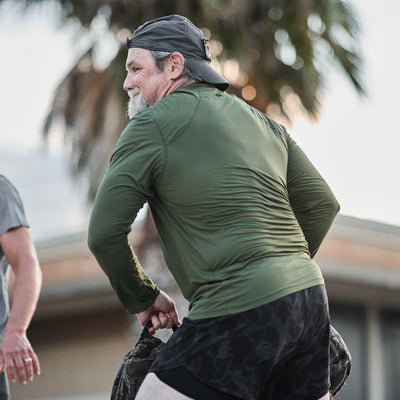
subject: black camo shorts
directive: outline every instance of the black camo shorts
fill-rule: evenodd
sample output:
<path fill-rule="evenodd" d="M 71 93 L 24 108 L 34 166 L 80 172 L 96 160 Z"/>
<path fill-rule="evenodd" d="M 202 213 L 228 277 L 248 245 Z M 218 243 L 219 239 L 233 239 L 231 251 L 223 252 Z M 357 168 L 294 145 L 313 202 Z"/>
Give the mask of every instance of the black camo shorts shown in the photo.
<path fill-rule="evenodd" d="M 325 286 L 319 285 L 286 296 L 267 304 L 248 311 L 221 317 L 196 320 L 184 319 L 182 325 L 172 336 L 157 357 L 150 370 L 170 386 L 196 400 L 227 399 L 258 400 L 316 400 L 328 393 L 329 383 L 329 317 L 328 304 Z M 213 396 L 193 385 L 183 385 L 181 376 L 165 372 L 185 370 L 205 387 L 223 395 Z"/>

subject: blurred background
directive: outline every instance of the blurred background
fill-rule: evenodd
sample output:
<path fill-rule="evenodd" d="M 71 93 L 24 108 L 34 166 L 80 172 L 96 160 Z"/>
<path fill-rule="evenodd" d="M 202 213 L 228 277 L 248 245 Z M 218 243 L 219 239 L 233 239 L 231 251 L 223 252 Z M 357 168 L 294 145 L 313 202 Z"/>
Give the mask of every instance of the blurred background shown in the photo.
<path fill-rule="evenodd" d="M 126 112 L 127 96 L 122 89 L 126 54 L 125 41 L 134 29 L 149 19 L 173 13 L 185 15 L 202 29 L 211 42 L 214 66 L 232 83 L 230 91 L 286 126 L 289 131 L 327 181 L 341 204 L 341 211 L 317 257 L 326 278 L 333 323 L 345 339 L 353 355 L 353 371 L 345 386 L 335 399 L 394 400 L 400 388 L 396 373 L 400 368 L 400 187 L 398 183 L 400 136 L 397 111 L 400 82 L 398 75 L 400 56 L 397 41 L 400 29 L 396 19 L 400 6 L 395 0 L 304 0 L 44 0 L 0 0 L 1 89 L 0 172 L 14 183 L 23 199 L 44 274 L 44 286 L 29 335 L 42 363 L 42 376 L 25 387 L 12 385 L 13 399 L 107 399 L 119 364 L 141 330 L 135 320 L 122 309 L 86 246 L 86 228 L 92 201 L 117 139 L 127 122 Z M 144 209 L 134 227 L 131 240 L 148 274 L 163 288 L 176 296 L 181 314 L 185 315 L 188 306 L 165 268 L 151 218 Z"/>

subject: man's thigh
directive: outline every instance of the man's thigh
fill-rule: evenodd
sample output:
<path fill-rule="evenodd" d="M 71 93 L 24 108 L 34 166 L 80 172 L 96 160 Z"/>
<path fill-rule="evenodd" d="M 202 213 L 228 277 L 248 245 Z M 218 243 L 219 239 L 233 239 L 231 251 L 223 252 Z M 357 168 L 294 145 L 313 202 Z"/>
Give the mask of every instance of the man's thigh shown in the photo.
<path fill-rule="evenodd" d="M 147 400 L 152 399 L 156 400 L 160 399 L 165 400 L 192 400 L 192 399 L 182 394 L 164 383 L 153 373 L 149 373 L 141 385 L 136 397 L 136 400 Z M 328 393 L 319 400 L 329 400 L 330 398 Z"/>
<path fill-rule="evenodd" d="M 139 389 L 136 399 L 139 400 L 147 400 L 151 399 L 158 400 L 156 399 L 169 400 L 188 400 L 192 399 L 184 395 L 167 385 L 163 382 L 153 373 L 149 373 L 146 377 Z"/>

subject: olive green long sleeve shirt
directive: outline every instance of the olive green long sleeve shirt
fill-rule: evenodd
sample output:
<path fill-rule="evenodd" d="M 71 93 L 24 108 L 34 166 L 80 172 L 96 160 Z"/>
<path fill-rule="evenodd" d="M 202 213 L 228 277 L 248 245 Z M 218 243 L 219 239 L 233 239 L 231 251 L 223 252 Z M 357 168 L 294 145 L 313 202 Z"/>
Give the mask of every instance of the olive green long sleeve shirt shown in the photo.
<path fill-rule="evenodd" d="M 165 260 L 183 294 L 190 302 L 189 319 L 212 317 L 240 312 L 262 305 L 293 292 L 324 283 L 320 269 L 312 258 L 318 249 L 339 209 L 339 205 L 325 181 L 282 127 L 239 99 L 206 85 L 189 85 L 178 89 L 131 120 L 119 140 L 96 197 L 89 225 L 89 246 L 103 269 L 124 306 L 132 313 L 143 311 L 153 303 L 160 290 L 144 272 L 129 245 L 127 237 L 137 213 L 145 202 L 149 203 L 158 231 Z"/>

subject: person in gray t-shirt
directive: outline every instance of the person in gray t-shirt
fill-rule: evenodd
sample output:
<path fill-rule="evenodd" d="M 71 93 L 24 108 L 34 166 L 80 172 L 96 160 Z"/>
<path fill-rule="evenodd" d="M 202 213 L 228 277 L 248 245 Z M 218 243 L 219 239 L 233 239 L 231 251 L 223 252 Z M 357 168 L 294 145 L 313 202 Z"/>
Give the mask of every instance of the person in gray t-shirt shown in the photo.
<path fill-rule="evenodd" d="M 36 307 L 41 287 L 42 275 L 34 246 L 30 235 L 22 201 L 17 191 L 8 179 L 0 174 L 0 400 L 9 400 L 9 389 L 5 369 L 11 382 L 16 382 L 17 378 L 23 384 L 33 380 L 34 374 L 40 374 L 40 367 L 38 359 L 26 335 L 27 330 Z M 8 281 L 11 266 L 15 277 L 13 288 L 12 304 L 10 309 L 8 295 Z"/>

